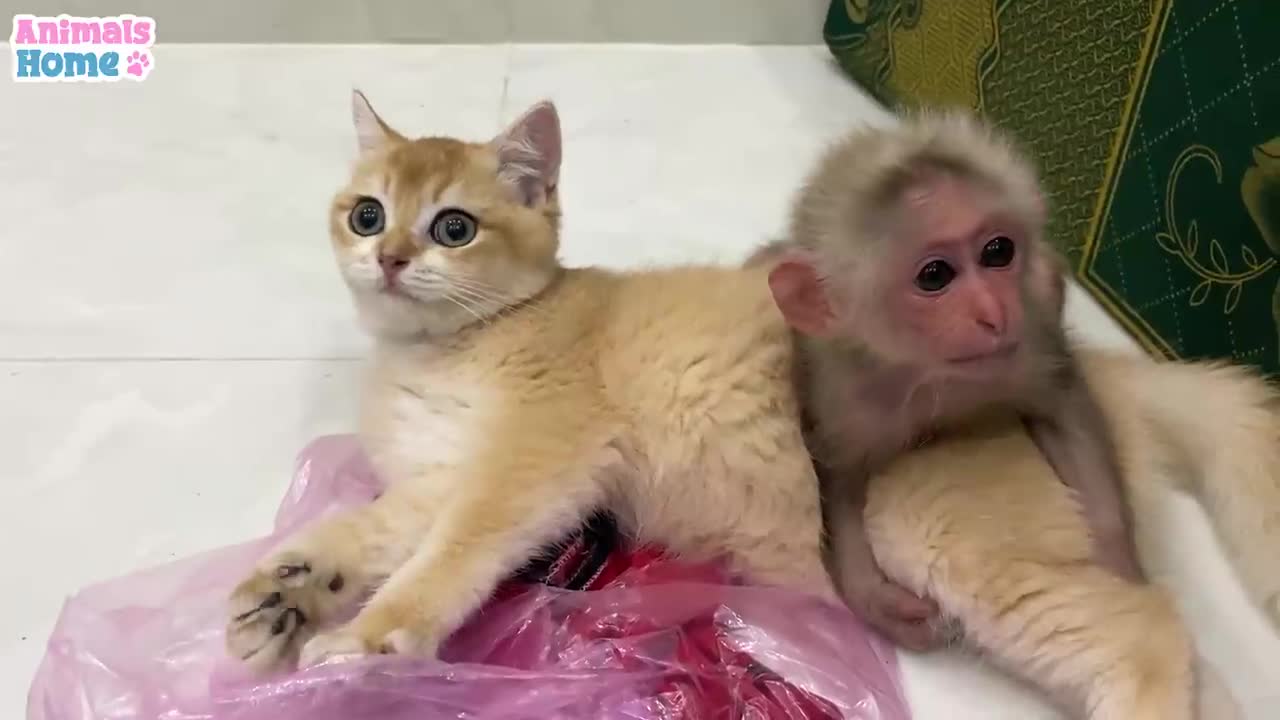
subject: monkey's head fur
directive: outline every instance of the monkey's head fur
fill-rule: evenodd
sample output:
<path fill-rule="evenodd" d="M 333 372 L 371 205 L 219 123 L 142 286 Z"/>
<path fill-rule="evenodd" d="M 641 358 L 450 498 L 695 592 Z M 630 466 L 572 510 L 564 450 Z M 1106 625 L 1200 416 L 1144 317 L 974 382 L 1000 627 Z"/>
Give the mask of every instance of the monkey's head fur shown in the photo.
<path fill-rule="evenodd" d="M 1060 261 L 1043 238 L 1047 209 L 1034 168 L 1009 139 L 969 113 L 952 110 L 905 117 L 897 127 L 860 128 L 829 149 L 807 181 L 795 202 L 788 243 L 770 275 L 770 287 L 787 321 L 801 333 L 833 345 L 845 345 L 884 364 L 910 366 L 930 376 L 981 379 L 1014 373 L 1030 353 L 1042 353 L 1060 333 L 1064 280 Z"/>

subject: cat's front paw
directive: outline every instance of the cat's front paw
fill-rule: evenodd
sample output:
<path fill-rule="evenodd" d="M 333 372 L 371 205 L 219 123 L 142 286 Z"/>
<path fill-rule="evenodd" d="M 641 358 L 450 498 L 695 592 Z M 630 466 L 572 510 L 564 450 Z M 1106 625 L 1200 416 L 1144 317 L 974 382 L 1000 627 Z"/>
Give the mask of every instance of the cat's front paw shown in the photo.
<path fill-rule="evenodd" d="M 372 654 L 393 654 L 423 657 L 431 657 L 435 649 L 409 630 L 398 629 L 374 638 L 361 632 L 358 622 L 342 628 L 317 635 L 303 645 L 300 653 L 299 666 L 304 668 L 332 660 L 340 661 Z"/>
<path fill-rule="evenodd" d="M 230 600 L 230 619 L 226 629 L 226 645 L 230 653 L 243 660 L 255 671 L 266 672 L 284 668 L 295 660 L 302 644 L 313 635 L 319 624 L 330 618 L 347 598 L 349 588 L 342 574 L 322 559 L 295 552 L 285 552 L 274 556 L 234 590 Z"/>
<path fill-rule="evenodd" d="M 298 662 L 299 667 L 306 668 L 331 660 L 347 660 L 370 654 L 374 654 L 378 651 L 357 634 L 346 628 L 319 634 L 302 644 Z"/>

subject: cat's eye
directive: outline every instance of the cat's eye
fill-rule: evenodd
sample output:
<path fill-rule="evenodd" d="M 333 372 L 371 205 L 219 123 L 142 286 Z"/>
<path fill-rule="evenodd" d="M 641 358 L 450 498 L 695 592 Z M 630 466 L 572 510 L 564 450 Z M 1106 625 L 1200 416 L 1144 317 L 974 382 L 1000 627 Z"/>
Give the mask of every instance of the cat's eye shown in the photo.
<path fill-rule="evenodd" d="M 381 233 L 385 228 L 385 213 L 382 205 L 378 200 L 366 197 L 359 200 L 349 214 L 349 226 L 354 233 L 361 236 L 371 236 Z"/>
<path fill-rule="evenodd" d="M 945 288 L 956 277 L 956 272 L 950 264 L 942 260 L 934 260 L 921 267 L 915 278 L 915 285 L 920 289 L 926 292 L 937 292 Z"/>
<path fill-rule="evenodd" d="M 433 221 L 430 230 L 430 235 L 435 242 L 444 247 L 455 248 L 467 245 L 475 238 L 477 231 L 477 223 L 472 216 L 460 210 L 452 209 L 440 212 Z"/>
<path fill-rule="evenodd" d="M 984 246 L 979 257 L 980 264 L 985 267 L 1002 268 L 1011 264 L 1015 255 L 1015 243 L 1007 236 L 998 236 L 988 241 Z"/>

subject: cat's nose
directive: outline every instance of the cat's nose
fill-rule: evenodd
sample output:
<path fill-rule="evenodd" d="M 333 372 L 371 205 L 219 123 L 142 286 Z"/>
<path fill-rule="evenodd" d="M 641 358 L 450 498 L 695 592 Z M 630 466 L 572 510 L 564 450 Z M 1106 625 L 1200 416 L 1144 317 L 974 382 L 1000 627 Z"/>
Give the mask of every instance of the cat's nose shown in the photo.
<path fill-rule="evenodd" d="M 409 263 L 408 259 L 386 254 L 379 254 L 378 259 L 379 264 L 382 269 L 385 276 L 389 279 L 393 278 L 401 272 Z"/>

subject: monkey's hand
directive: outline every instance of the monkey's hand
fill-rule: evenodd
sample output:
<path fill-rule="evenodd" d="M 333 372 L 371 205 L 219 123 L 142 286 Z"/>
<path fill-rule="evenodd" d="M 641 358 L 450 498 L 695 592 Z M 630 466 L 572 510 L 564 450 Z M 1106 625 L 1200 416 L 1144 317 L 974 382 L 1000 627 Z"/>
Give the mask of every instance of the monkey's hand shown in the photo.
<path fill-rule="evenodd" d="M 905 648 L 922 652 L 938 648 L 946 643 L 940 628 L 938 607 L 931 599 L 919 597 L 906 588 L 889 579 L 878 564 L 868 538 L 863 518 L 863 487 L 851 482 L 828 485 L 829 541 L 833 573 L 845 602 L 864 622 L 893 642 Z"/>
<path fill-rule="evenodd" d="M 919 597 L 904 587 L 890 580 L 883 572 L 875 559 L 861 524 L 854 515 L 848 523 L 837 528 L 832 537 L 838 578 L 842 595 L 847 605 L 866 623 L 893 642 L 903 647 L 920 652 L 936 649 L 944 644 L 944 639 L 938 629 L 938 607 L 931 599 Z"/>
<path fill-rule="evenodd" d="M 894 583 L 876 571 L 869 576 L 853 582 L 846 582 L 844 593 L 846 601 L 852 610 L 870 626 L 896 644 L 914 651 L 923 652 L 937 649 L 945 643 L 945 639 L 938 629 L 938 607 L 931 599 L 918 597 L 907 589 Z"/>

